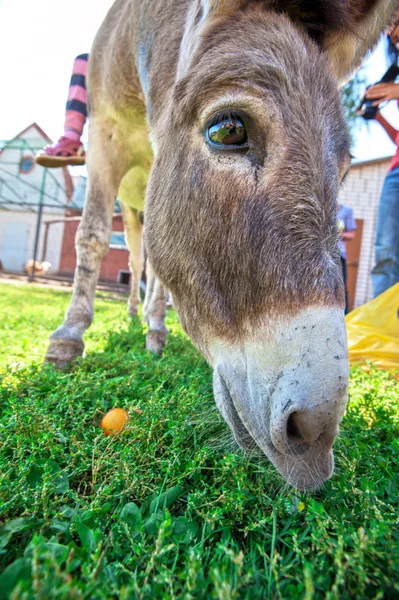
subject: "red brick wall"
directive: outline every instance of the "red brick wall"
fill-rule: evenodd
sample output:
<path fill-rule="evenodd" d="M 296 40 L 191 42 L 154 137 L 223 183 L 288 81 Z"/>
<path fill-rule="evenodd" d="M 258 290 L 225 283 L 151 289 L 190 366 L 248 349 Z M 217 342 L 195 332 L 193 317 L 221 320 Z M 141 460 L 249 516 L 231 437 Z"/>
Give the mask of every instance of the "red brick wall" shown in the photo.
<path fill-rule="evenodd" d="M 76 232 L 80 221 L 70 221 L 65 224 L 59 271 L 59 275 L 73 275 L 76 265 L 76 255 L 74 243 Z M 118 277 L 119 270 L 129 271 L 128 263 L 129 255 L 127 250 L 110 249 L 102 261 L 100 271 L 100 280 L 117 283 Z M 123 226 L 122 217 L 119 215 L 113 219 L 112 231 L 123 231 Z"/>

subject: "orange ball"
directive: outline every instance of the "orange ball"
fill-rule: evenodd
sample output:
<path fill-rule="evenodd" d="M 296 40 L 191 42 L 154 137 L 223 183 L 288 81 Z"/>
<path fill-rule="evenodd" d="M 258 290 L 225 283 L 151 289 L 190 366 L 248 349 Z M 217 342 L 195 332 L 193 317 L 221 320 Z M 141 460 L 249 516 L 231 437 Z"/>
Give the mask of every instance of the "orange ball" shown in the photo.
<path fill-rule="evenodd" d="M 106 436 L 118 433 L 122 430 L 126 423 L 129 417 L 128 412 L 121 408 L 114 408 L 105 414 L 100 424 L 101 428 L 103 428 Z"/>

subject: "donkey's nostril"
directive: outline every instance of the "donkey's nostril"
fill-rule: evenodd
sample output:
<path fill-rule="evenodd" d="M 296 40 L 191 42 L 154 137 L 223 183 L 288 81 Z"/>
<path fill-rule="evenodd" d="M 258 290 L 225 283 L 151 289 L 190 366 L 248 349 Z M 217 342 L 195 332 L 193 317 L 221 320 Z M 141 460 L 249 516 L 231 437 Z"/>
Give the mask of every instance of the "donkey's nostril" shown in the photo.
<path fill-rule="evenodd" d="M 301 433 L 298 425 L 296 421 L 296 412 L 293 412 L 289 417 L 287 423 L 287 438 L 290 440 L 298 442 L 302 440 L 304 441 L 301 435 Z"/>
<path fill-rule="evenodd" d="M 338 432 L 338 424 L 332 419 L 328 410 L 321 410 L 323 407 L 318 406 L 309 408 L 295 406 L 290 414 L 286 414 L 282 411 L 279 411 L 271 422 L 270 432 L 271 436 L 271 441 L 276 450 L 283 454 L 292 454 L 299 455 L 309 451 L 312 447 L 317 452 L 322 447 L 324 452 L 327 448 L 331 448 L 335 437 Z"/>
<path fill-rule="evenodd" d="M 289 415 L 286 427 L 287 441 L 290 446 L 298 446 L 304 444 L 312 444 L 320 435 L 322 433 L 320 425 L 312 419 L 310 414 L 306 411 L 295 411 Z"/>

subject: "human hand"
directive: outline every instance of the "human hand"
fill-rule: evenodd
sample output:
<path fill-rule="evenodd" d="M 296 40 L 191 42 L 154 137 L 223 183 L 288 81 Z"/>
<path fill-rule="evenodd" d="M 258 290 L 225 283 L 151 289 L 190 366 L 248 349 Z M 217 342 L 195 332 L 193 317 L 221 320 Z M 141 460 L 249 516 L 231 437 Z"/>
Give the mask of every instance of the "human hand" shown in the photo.
<path fill-rule="evenodd" d="M 377 106 L 381 103 L 387 101 L 395 99 L 399 99 L 399 84 L 391 82 L 386 83 L 379 83 L 368 88 L 365 94 L 366 99 L 375 100 L 375 102 L 373 102 L 373 106 Z"/>
<path fill-rule="evenodd" d="M 363 103 L 361 107 L 355 107 L 356 115 L 363 118 L 366 108 Z M 379 108 L 377 108 L 374 116 L 373 117 L 369 116 L 367 120 L 372 119 L 376 120 L 381 123 L 381 120 L 382 116 L 380 111 Z M 374 102 L 373 105 L 374 107 Z"/>

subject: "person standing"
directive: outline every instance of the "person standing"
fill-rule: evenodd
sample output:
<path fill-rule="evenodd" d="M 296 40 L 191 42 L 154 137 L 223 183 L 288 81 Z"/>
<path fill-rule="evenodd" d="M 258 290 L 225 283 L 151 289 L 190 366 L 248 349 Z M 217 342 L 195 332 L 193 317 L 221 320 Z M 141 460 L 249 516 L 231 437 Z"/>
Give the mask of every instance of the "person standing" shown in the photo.
<path fill-rule="evenodd" d="M 374 119 L 383 127 L 387 134 L 396 146 L 396 150 L 392 160 L 382 188 L 378 210 L 375 243 L 374 247 L 375 253 L 375 265 L 371 273 L 373 292 L 373 297 L 377 297 L 399 281 L 399 134 L 398 130 L 389 123 L 378 110 Z M 375 84 L 368 89 L 365 95 L 367 99 L 374 100 L 373 105 L 378 106 L 383 102 L 394 100 L 399 101 L 399 84 L 392 82 Z M 391 61 L 398 59 L 399 41 L 399 20 L 397 19 L 388 35 L 388 53 Z"/>
<path fill-rule="evenodd" d="M 338 203 L 338 225 L 340 234 L 339 245 L 345 291 L 345 314 L 349 313 L 347 282 L 347 266 L 346 261 L 347 257 L 346 246 L 346 242 L 354 239 L 356 230 L 356 222 L 353 215 L 353 210 L 348 206 Z"/>
<path fill-rule="evenodd" d="M 391 139 L 396 145 L 396 150 L 383 184 L 378 208 L 375 243 L 374 247 L 375 255 L 375 265 L 371 274 L 374 299 L 399 281 L 399 141 L 398 132 L 378 111 L 375 118 L 382 126 Z M 399 84 L 390 84 L 396 88 L 394 93 L 399 95 Z"/>

